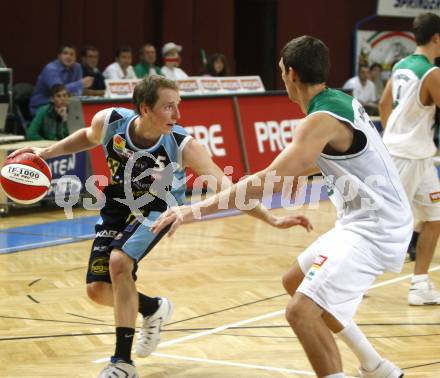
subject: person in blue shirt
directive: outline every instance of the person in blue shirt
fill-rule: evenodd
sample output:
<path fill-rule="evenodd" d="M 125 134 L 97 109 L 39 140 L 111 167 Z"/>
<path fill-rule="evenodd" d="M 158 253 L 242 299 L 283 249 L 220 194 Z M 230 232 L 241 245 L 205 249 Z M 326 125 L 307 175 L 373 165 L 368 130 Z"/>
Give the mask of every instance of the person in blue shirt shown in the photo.
<path fill-rule="evenodd" d="M 36 114 L 38 108 L 49 103 L 51 95 L 51 89 L 54 85 L 63 84 L 70 95 L 74 95 L 78 96 L 83 94 L 84 88 L 88 88 L 93 85 L 94 80 L 92 76 L 83 77 L 82 70 L 80 64 L 76 62 L 76 51 L 73 46 L 65 44 L 58 49 L 58 54 L 57 58 L 46 65 L 43 69 L 38 77 L 30 102 L 30 110 L 32 115 Z"/>
<path fill-rule="evenodd" d="M 24 152 L 34 152 L 44 159 L 90 149 L 102 145 L 110 172 L 110 183 L 104 190 L 106 200 L 99 219 L 95 227 L 96 235 L 92 248 L 87 271 L 87 295 L 96 303 L 113 307 L 116 326 L 116 342 L 115 351 L 108 366 L 99 374 L 99 378 L 129 377 L 139 378 L 131 359 L 131 350 L 135 331 L 137 312 L 141 313 L 143 322 L 136 344 L 136 352 L 139 357 L 145 357 L 151 354 L 159 343 L 161 326 L 170 318 L 173 308 L 171 301 L 165 298 L 151 297 L 136 291 L 136 275 L 138 264 L 155 246 L 167 231 L 155 236 L 149 226 L 169 207 L 185 201 L 185 168 L 189 168 L 200 176 L 207 177 L 209 187 L 218 191 L 229 182 L 223 171 L 213 161 L 206 148 L 188 134 L 184 127 L 177 124 L 180 117 L 179 104 L 181 100 L 176 82 L 157 75 L 143 78 L 135 88 L 133 96 L 135 110 L 120 108 L 110 108 L 99 111 L 93 118 L 90 127 L 85 127 L 47 148 L 25 148 L 15 151 L 10 158 Z M 312 226 L 306 217 L 291 215 L 280 217 L 273 215 L 261 206 L 257 206 L 248 213 L 277 228 L 287 228 L 298 225 L 310 230 Z"/>

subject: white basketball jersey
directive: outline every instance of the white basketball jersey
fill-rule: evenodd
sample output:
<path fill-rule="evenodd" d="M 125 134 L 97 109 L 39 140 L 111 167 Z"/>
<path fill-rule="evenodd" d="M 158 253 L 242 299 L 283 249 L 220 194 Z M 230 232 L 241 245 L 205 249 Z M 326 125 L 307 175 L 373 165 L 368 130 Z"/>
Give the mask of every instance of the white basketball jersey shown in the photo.
<path fill-rule="evenodd" d="M 326 113 L 351 126 L 354 131 L 354 140 L 361 141 L 360 147 L 352 147 L 343 155 L 336 154 L 332 155 L 321 153 L 317 163 L 324 175 L 329 196 L 337 210 L 337 218 L 336 227 L 341 227 L 363 237 L 372 243 L 375 255 L 379 255 L 387 270 L 400 271 L 402 267 L 408 244 L 412 234 L 413 223 L 411 210 L 397 171 L 374 125 L 370 120 L 361 104 L 355 99 L 339 91 L 331 89 L 326 89 L 313 98 L 308 109 L 308 115 L 319 112 Z"/>
<path fill-rule="evenodd" d="M 425 106 L 420 102 L 420 91 L 423 81 L 432 70 L 439 69 L 430 63 L 424 55 L 417 55 L 413 54 L 403 59 L 395 65 L 392 75 L 392 84 L 393 110 L 387 122 L 383 138 L 384 142 L 388 149 L 391 155 L 408 159 L 422 159 L 431 157 L 436 154 L 437 149 L 433 141 L 434 129 L 435 105 Z"/>

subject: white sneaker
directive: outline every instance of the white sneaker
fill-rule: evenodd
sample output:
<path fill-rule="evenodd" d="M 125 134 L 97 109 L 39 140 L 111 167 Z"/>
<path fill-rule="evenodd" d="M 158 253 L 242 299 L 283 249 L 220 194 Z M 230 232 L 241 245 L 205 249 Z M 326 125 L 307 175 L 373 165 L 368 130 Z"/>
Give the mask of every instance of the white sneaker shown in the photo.
<path fill-rule="evenodd" d="M 362 378 L 400 378 L 404 377 L 404 372 L 387 359 L 383 359 L 377 368 L 373 371 L 369 372 L 361 368 L 359 370 L 359 377 Z"/>
<path fill-rule="evenodd" d="M 434 285 L 430 280 L 425 280 L 427 281 L 423 281 L 416 283 L 412 283 L 408 295 L 408 301 L 409 305 L 419 306 L 424 305 L 440 305 L 440 292 L 436 291 Z"/>
<path fill-rule="evenodd" d="M 105 367 L 99 374 L 98 378 L 139 378 L 139 376 L 134 365 L 121 361 L 112 362 Z"/>
<path fill-rule="evenodd" d="M 171 318 L 173 311 L 173 305 L 167 298 L 160 298 L 160 302 L 158 310 L 153 315 L 143 318 L 143 323 L 138 336 L 136 344 L 136 354 L 140 357 L 148 357 L 156 348 L 160 341 L 160 332 L 164 323 Z"/>

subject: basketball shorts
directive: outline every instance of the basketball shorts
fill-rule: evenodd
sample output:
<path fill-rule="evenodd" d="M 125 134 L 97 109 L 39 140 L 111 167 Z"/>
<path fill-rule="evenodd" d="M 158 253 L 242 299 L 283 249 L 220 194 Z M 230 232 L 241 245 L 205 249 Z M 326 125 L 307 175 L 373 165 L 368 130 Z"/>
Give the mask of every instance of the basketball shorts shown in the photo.
<path fill-rule="evenodd" d="M 332 315 L 345 327 L 352 319 L 365 293 L 373 283 L 376 277 L 384 273 L 386 269 L 379 259 L 377 254 L 371 253 L 373 247 L 371 243 L 361 236 L 347 230 L 334 228 L 320 237 L 308 248 L 298 256 L 298 262 L 305 277 L 297 290 L 311 299 L 323 309 Z"/>
<path fill-rule="evenodd" d="M 141 224 L 142 219 L 138 219 L 133 215 L 128 207 L 113 202 L 112 206 L 105 206 L 101 211 L 101 217 L 95 226 L 96 237 L 93 243 L 88 265 L 86 281 L 88 283 L 99 281 L 111 283 L 109 265 L 110 253 L 115 248 L 123 251 L 134 260 L 133 277 L 136 280 L 137 265 L 140 260 L 147 255 L 168 231 L 169 227 L 165 228 L 157 236 L 150 231 L 150 226 L 160 215 L 165 209 L 145 209 L 143 212 L 145 219 Z"/>
<path fill-rule="evenodd" d="M 399 172 L 400 178 L 406 192 L 409 201 L 416 221 L 435 221 L 440 220 L 440 184 L 436 167 L 434 166 L 433 159 L 420 159 L 416 160 L 408 159 L 404 159 L 397 157 L 391 156 Z"/>

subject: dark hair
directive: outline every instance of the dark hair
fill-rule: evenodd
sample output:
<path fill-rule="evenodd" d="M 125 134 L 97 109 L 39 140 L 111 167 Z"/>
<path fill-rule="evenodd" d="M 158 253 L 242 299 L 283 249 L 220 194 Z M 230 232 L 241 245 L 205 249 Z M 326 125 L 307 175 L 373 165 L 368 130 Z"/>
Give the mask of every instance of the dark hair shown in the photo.
<path fill-rule="evenodd" d="M 152 108 L 156 103 L 159 97 L 159 89 L 164 88 L 170 89 L 178 91 L 178 87 L 175 81 L 166 78 L 162 76 L 156 75 L 149 75 L 142 79 L 136 86 L 133 93 L 133 100 L 136 112 L 140 115 L 140 105 L 144 103 Z"/>
<path fill-rule="evenodd" d="M 423 45 L 428 44 L 435 33 L 440 33 L 440 18 L 438 15 L 431 13 L 425 13 L 419 15 L 414 19 L 413 24 L 413 30 L 416 40 L 416 45 Z"/>
<path fill-rule="evenodd" d="M 130 52 L 131 53 L 132 51 L 131 47 L 127 45 L 122 45 L 117 48 L 115 53 L 115 57 L 119 57 L 122 53 L 126 52 Z"/>
<path fill-rule="evenodd" d="M 229 74 L 229 70 L 227 60 L 224 54 L 218 53 L 214 53 L 208 57 L 208 60 L 205 69 L 205 73 L 210 75 L 213 76 L 228 76 Z M 214 64 L 216 60 L 220 60 L 223 62 L 223 66 L 224 66 L 221 72 L 217 73 L 214 68 Z"/>
<path fill-rule="evenodd" d="M 65 85 L 61 84 L 56 84 L 51 87 L 51 96 L 55 96 L 58 93 L 64 90 L 65 91 L 67 91 Z"/>
<path fill-rule="evenodd" d="M 98 53 L 98 49 L 95 46 L 91 45 L 85 45 L 81 50 L 81 57 L 86 57 L 88 52 L 91 51 L 97 51 Z"/>
<path fill-rule="evenodd" d="M 364 63 L 362 63 L 358 65 L 358 72 L 357 70 L 358 74 L 360 72 L 362 68 L 367 68 L 365 69 L 370 70 L 369 66 L 366 64 Z"/>
<path fill-rule="evenodd" d="M 69 48 L 75 50 L 76 53 L 76 47 L 71 44 L 65 43 L 63 44 L 58 47 L 57 54 L 61 54 L 65 48 Z"/>
<path fill-rule="evenodd" d="M 371 64 L 369 68 L 370 70 L 370 71 L 377 67 L 381 69 L 382 71 L 382 65 L 378 63 L 375 62 Z"/>
<path fill-rule="evenodd" d="M 326 82 L 328 77 L 330 66 L 329 50 L 327 46 L 319 39 L 309 36 L 301 36 L 303 37 L 296 38 L 287 43 L 281 51 L 282 60 L 285 67 L 286 71 L 290 68 L 294 69 L 297 73 L 302 83 L 307 84 L 317 84 Z"/>

